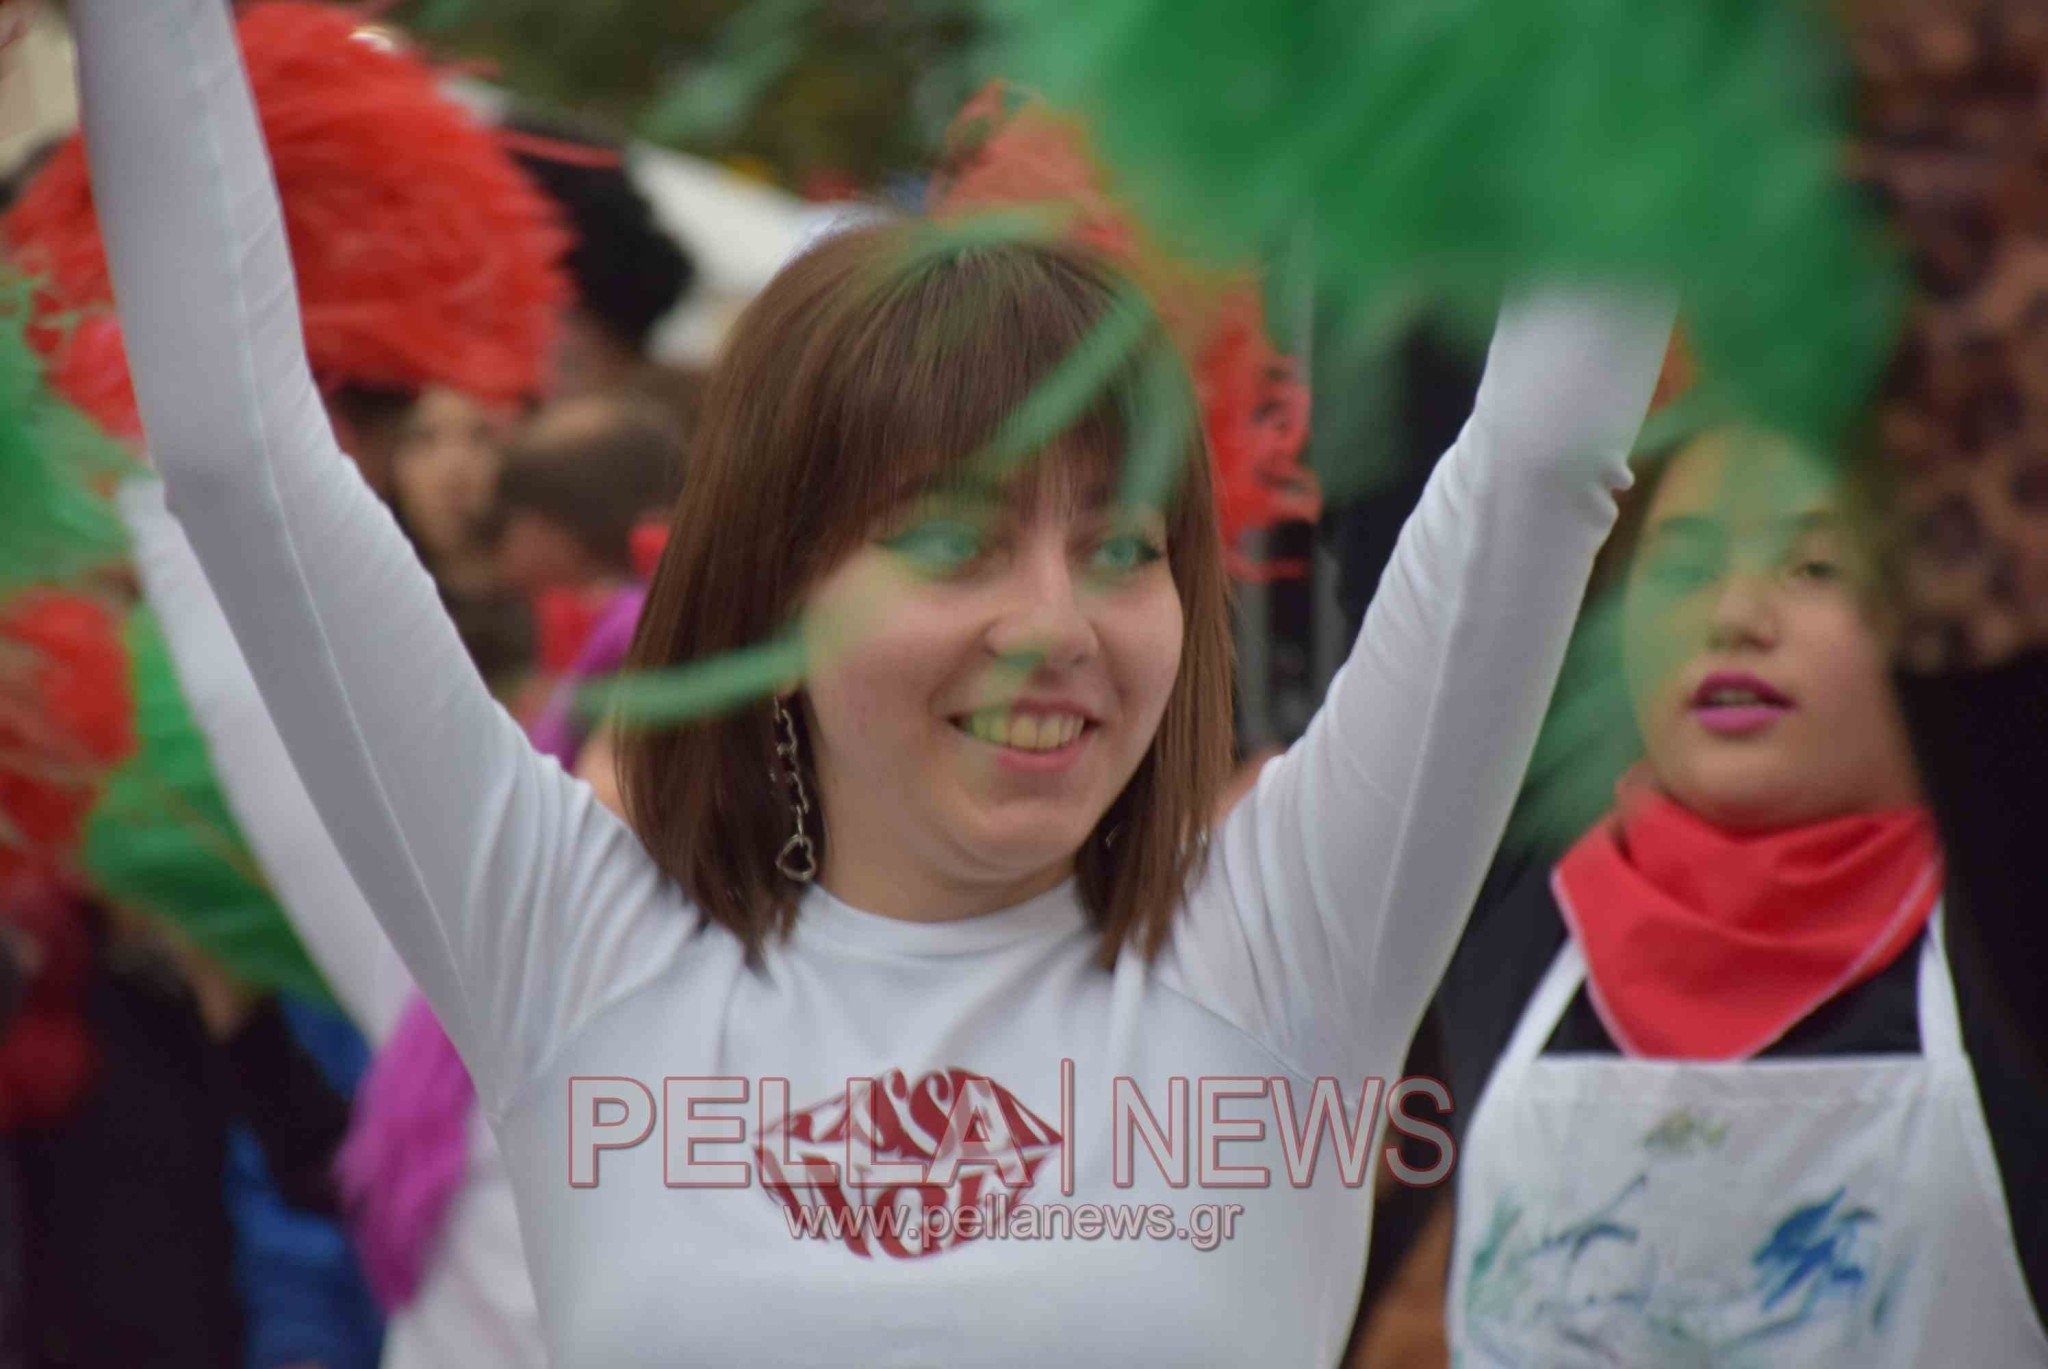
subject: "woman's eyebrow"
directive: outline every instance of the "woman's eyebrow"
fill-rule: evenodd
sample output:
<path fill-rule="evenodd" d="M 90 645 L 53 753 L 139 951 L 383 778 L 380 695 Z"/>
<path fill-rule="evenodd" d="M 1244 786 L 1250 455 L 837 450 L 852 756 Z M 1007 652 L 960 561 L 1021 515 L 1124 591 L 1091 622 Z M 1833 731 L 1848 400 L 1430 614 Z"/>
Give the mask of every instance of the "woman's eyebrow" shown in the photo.
<path fill-rule="evenodd" d="M 1090 515 L 1115 516 L 1131 511 L 1134 507 L 1126 503 L 1118 486 L 1106 478 L 1094 478 L 1072 492 L 1072 506 L 1076 511 Z"/>
<path fill-rule="evenodd" d="M 1825 510 L 1812 510 L 1801 513 L 1779 516 L 1769 523 L 1763 533 L 1769 545 L 1782 551 L 1788 551 L 1810 537 L 1836 535 L 1842 530 L 1842 520 L 1836 512 Z"/>
<path fill-rule="evenodd" d="M 1006 493 L 1004 482 L 985 473 L 971 470 L 960 470 L 941 477 L 927 485 L 922 492 L 924 497 L 952 502 L 989 505 L 1005 502 Z"/>
<path fill-rule="evenodd" d="M 1829 510 L 1814 510 L 1783 518 L 1780 522 L 1781 527 L 1795 536 L 1818 532 L 1833 532 L 1839 530 L 1843 522 L 1838 514 Z"/>
<path fill-rule="evenodd" d="M 1726 530 L 1722 520 L 1698 514 L 1679 514 L 1657 520 L 1650 528 L 1647 541 L 1671 540 L 1716 541 L 1725 539 Z"/>
<path fill-rule="evenodd" d="M 943 511 L 984 514 L 1002 504 L 1001 488 L 976 479 L 944 478 L 910 484 L 887 503 L 895 512 L 894 516 L 930 514 Z"/>

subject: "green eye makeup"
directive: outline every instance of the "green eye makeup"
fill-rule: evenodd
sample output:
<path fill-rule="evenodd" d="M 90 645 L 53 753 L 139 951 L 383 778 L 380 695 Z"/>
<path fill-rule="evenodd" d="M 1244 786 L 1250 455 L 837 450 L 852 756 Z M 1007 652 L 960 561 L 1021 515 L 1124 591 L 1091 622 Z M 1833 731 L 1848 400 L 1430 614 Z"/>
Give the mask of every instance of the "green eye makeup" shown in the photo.
<path fill-rule="evenodd" d="M 1152 539 L 1140 533 L 1122 533 L 1105 538 L 1092 552 L 1089 563 L 1090 569 L 1099 574 L 1114 576 L 1130 574 L 1161 559 L 1164 553 Z"/>
<path fill-rule="evenodd" d="M 979 527 L 962 519 L 947 517 L 933 517 L 921 521 L 884 541 L 882 545 L 911 563 L 914 568 L 925 574 L 944 574 L 954 572 L 969 564 L 981 554 L 984 544 L 984 534 Z"/>

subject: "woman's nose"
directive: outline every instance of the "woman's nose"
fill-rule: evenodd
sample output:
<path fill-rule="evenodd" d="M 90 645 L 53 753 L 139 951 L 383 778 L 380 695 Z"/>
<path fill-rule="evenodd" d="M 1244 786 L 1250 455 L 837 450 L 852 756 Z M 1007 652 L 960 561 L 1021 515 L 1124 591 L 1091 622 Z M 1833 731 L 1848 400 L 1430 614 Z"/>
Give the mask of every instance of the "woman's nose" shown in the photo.
<path fill-rule="evenodd" d="M 1025 671 L 1045 667 L 1068 669 L 1091 659 L 1100 648 L 1096 630 L 1082 599 L 1083 587 L 1077 580 L 1063 539 L 1030 539 L 1012 560 L 1000 586 L 1000 607 L 987 632 L 989 652 Z"/>
<path fill-rule="evenodd" d="M 1777 637 L 1776 603 L 1774 587 L 1768 577 L 1748 572 L 1728 575 L 1718 589 L 1709 623 L 1711 645 L 1720 649 L 1739 647 L 1766 648 L 1776 644 Z"/>

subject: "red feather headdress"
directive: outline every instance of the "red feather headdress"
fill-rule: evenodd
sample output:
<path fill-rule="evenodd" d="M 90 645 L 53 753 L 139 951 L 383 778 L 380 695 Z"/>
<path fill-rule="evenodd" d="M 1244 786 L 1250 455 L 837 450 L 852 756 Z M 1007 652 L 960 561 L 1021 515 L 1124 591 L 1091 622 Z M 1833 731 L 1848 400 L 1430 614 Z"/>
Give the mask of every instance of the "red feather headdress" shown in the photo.
<path fill-rule="evenodd" d="M 555 319 L 570 290 L 558 264 L 569 240 L 551 203 L 522 174 L 491 131 L 440 91 L 434 70 L 344 9 L 296 0 L 272 0 L 247 7 L 238 23 L 241 46 L 280 191 L 311 363 L 323 386 L 359 385 L 403 390 L 441 384 L 487 401 L 510 401 L 538 389 L 551 351 Z M 79 135 L 61 145 L 0 223 L 0 240 L 17 266 L 40 282 L 32 340 L 48 360 L 54 388 L 120 437 L 140 435 Z"/>

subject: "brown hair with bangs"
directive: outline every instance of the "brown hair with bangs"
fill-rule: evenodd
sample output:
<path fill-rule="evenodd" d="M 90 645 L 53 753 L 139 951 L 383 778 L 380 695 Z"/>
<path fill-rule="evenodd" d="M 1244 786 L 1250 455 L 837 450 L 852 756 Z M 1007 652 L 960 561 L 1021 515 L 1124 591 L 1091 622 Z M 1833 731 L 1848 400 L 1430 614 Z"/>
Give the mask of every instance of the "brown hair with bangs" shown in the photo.
<path fill-rule="evenodd" d="M 962 475 L 1007 419 L 1129 296 L 1116 270 L 1086 248 L 1033 240 L 965 244 L 925 224 L 896 224 L 835 234 L 786 267 L 742 315 L 705 392 L 685 498 L 679 503 L 627 665 L 630 671 L 674 667 L 765 643 L 792 627 L 808 591 L 907 501 Z M 1180 420 L 1186 459 L 1165 505 L 1168 560 L 1185 615 L 1182 659 L 1159 729 L 1137 771 L 1076 854 L 1078 894 L 1103 933 L 1105 963 L 1134 939 L 1148 956 L 1161 946 L 1205 847 L 1209 817 L 1231 763 L 1231 666 L 1225 576 L 1206 456 L 1188 376 L 1156 321 L 1090 404 L 1018 478 L 1083 462 L 1118 468 L 1144 423 Z M 789 796 L 774 774 L 773 712 L 767 700 L 711 720 L 621 731 L 620 780 L 630 820 L 656 861 L 709 919 L 736 933 L 753 953 L 792 925 L 802 887 L 778 872 L 775 859 L 793 829 Z M 813 824 L 822 869 L 830 836 L 830 813 Z M 1165 396 L 1155 379 L 1164 372 L 1177 380 Z"/>

